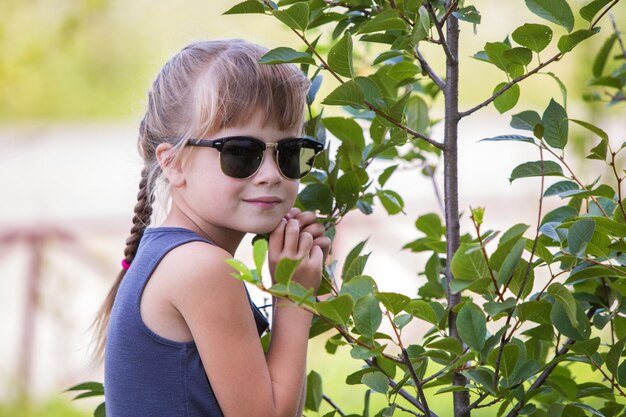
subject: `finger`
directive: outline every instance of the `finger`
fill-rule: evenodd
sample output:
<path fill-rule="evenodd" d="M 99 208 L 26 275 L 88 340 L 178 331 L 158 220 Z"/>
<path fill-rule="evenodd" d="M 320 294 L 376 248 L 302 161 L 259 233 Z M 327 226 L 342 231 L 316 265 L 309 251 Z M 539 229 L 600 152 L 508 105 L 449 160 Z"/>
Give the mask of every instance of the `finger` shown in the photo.
<path fill-rule="evenodd" d="M 300 230 L 300 228 L 297 220 L 292 219 L 287 222 L 285 229 L 285 233 L 283 251 L 284 256 L 292 259 L 296 259 L 298 254 L 298 245 Z"/>
<path fill-rule="evenodd" d="M 318 237 L 314 239 L 313 244 L 314 246 L 318 246 L 322 250 L 323 258 L 324 259 L 326 259 L 329 253 L 331 244 L 331 240 L 327 237 L 325 236 L 321 236 L 323 237 Z"/>
<path fill-rule="evenodd" d="M 323 262 L 323 254 L 322 250 L 319 246 L 315 245 L 313 245 L 310 251 L 310 258 L 311 262 L 315 265 L 319 265 L 321 266 Z"/>
<path fill-rule="evenodd" d="M 306 232 L 311 233 L 311 234 L 314 238 L 318 238 L 324 236 L 325 230 L 324 226 L 322 224 L 318 223 L 313 223 L 301 229 L 301 232 Z"/>
<path fill-rule="evenodd" d="M 296 208 L 294 207 L 289 210 L 285 216 L 286 219 L 288 220 L 296 218 L 301 212 L 302 211 L 298 208 Z"/>
<path fill-rule="evenodd" d="M 310 211 L 304 211 L 306 212 L 302 212 L 295 218 L 299 221 L 301 228 L 303 228 L 309 225 L 316 223 L 317 219 L 316 214 Z"/>
<path fill-rule="evenodd" d="M 282 250 L 284 246 L 284 242 L 285 230 L 287 224 L 287 220 L 282 219 L 281 220 L 274 230 L 270 233 L 269 237 L 269 241 L 268 248 L 270 254 L 279 254 Z"/>
<path fill-rule="evenodd" d="M 313 245 L 313 237 L 309 232 L 304 232 L 299 234 L 298 249 L 298 258 L 302 258 L 309 255 L 311 249 Z"/>

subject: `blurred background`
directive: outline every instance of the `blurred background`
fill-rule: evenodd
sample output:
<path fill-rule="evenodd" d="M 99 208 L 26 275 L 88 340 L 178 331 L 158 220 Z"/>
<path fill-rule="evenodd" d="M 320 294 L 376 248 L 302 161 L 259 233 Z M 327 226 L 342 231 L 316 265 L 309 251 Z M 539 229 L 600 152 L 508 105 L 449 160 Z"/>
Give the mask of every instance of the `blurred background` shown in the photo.
<path fill-rule="evenodd" d="M 91 323 L 117 272 L 130 226 L 141 166 L 136 150 L 136 136 L 151 81 L 168 58 L 192 40 L 240 37 L 272 48 L 285 45 L 302 50 L 299 40 L 274 18 L 258 15 L 221 16 L 237 2 L 197 0 L 3 0 L 0 4 L 0 330 L 0 416 L 90 416 L 99 399 L 70 401 L 72 396 L 63 392 L 69 386 L 88 380 L 102 381 L 102 366 L 92 359 Z M 470 207 L 485 206 L 485 228 L 503 230 L 518 222 L 536 226 L 539 180 L 507 181 L 511 170 L 521 162 L 540 159 L 535 148 L 522 144 L 476 143 L 481 138 L 516 132 L 508 126 L 511 114 L 530 109 L 542 113 L 551 97 L 562 103 L 561 89 L 550 76 L 539 74 L 522 83 L 521 101 L 510 114 L 499 115 L 491 105 L 462 122 L 460 144 L 460 208 L 467 213 Z M 421 166 L 400 169 L 387 185 L 405 198 L 405 212 L 389 218 L 379 206 L 370 217 L 354 212 L 341 223 L 334 245 L 334 258 L 340 262 L 354 245 L 369 237 L 366 250 L 373 252 L 365 272 L 377 281 L 381 290 L 401 292 L 414 297 L 421 282 L 425 259 L 400 248 L 418 236 L 413 224 L 419 215 L 442 211 L 435 191 L 443 195 L 440 169 L 434 182 L 420 174 Z M 497 68 L 470 58 L 488 41 L 499 41 L 524 22 L 543 23 L 526 9 L 523 0 L 479 0 L 474 3 L 484 18 L 475 31 L 470 24 L 462 23 L 461 68 L 461 109 L 466 109 L 486 99 L 503 76 Z M 568 86 L 568 116 L 595 123 L 606 131 L 617 149 L 625 139 L 626 105 L 585 104 L 581 98 L 591 77 L 591 60 L 611 29 L 608 19 L 601 33 L 549 68 Z M 325 392 L 350 414 L 362 410 L 362 388 L 345 385 L 345 376 L 360 367 L 342 347 L 334 357 L 325 352 L 323 335 L 311 341 L 309 366 L 322 374 Z M 577 152 L 568 156 L 580 177 L 589 183 L 605 171 L 598 162 L 580 164 L 596 140 L 577 128 L 569 128 Z M 251 248 L 248 240 L 241 245 L 236 257 L 249 262 Z M 626 28 L 624 4 L 615 9 L 617 23 Z M 406 337 L 419 342 L 423 330 L 416 326 Z M 467 214 L 462 217 L 462 232 L 473 231 Z M 442 117 L 441 106 L 431 109 L 431 118 Z M 319 97 L 332 90 L 333 85 L 325 82 Z M 442 55 L 433 49 L 425 49 L 426 58 Z M 441 141 L 441 128 L 436 124 L 432 136 Z M 373 175 L 388 166 L 383 163 L 373 166 Z M 544 213 L 559 202 L 547 199 Z M 371 60 L 367 50 L 359 50 L 359 57 Z M 443 404 L 451 403 L 448 394 L 440 396 Z M 263 302 L 263 294 L 254 292 L 255 301 Z M 340 114 L 340 110 L 328 108 L 325 114 Z M 384 397 L 376 393 L 372 399 L 383 402 Z M 441 69 L 443 64 L 435 59 L 434 67 Z"/>

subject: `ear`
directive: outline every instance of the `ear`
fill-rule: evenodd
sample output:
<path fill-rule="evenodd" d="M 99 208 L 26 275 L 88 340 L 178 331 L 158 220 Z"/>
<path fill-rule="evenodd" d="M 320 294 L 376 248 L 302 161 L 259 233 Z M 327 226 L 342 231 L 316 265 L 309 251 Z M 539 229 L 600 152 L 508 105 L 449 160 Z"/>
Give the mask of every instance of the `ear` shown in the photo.
<path fill-rule="evenodd" d="M 174 187 L 179 187 L 185 185 L 185 179 L 181 161 L 173 157 L 172 150 L 172 145 L 168 143 L 160 143 L 157 147 L 155 151 L 157 159 L 162 170 L 170 185 Z"/>

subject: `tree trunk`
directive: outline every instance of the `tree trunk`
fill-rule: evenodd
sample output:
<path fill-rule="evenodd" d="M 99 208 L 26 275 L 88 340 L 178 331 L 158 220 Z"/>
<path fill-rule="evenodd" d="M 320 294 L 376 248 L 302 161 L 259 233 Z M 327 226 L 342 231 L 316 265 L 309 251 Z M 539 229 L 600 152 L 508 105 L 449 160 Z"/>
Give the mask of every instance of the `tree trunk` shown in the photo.
<path fill-rule="evenodd" d="M 450 336 L 460 340 L 456 326 L 456 318 L 457 314 L 452 311 L 453 307 L 460 303 L 461 295 L 452 293 L 450 289 L 450 283 L 453 278 L 450 267 L 453 256 L 459 246 L 460 238 L 459 210 L 458 199 L 458 149 L 457 145 L 459 116 L 458 103 L 458 76 L 459 72 L 458 61 L 458 47 L 459 31 L 458 20 L 453 16 L 449 16 L 446 23 L 447 32 L 446 39 L 451 55 L 446 61 L 446 83 L 444 93 L 445 98 L 444 169 L 445 205 L 446 227 L 447 255 L 446 282 L 448 298 L 448 304 L 451 310 L 449 314 L 449 328 Z M 453 392 L 454 404 L 454 417 L 467 417 L 471 414 L 467 409 L 469 402 L 469 393 L 465 391 Z M 463 386 L 467 385 L 467 380 L 463 375 L 455 373 L 453 377 L 453 384 L 457 386 Z M 451 7 L 452 1 L 448 0 L 445 8 Z"/>

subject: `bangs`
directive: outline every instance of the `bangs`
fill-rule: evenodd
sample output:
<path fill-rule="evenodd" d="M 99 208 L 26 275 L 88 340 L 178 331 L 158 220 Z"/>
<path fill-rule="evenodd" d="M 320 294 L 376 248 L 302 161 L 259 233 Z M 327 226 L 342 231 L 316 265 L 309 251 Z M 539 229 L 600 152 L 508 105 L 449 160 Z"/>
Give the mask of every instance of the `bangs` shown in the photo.
<path fill-rule="evenodd" d="M 199 137 L 208 136 L 224 128 L 245 126 L 254 117 L 260 117 L 264 127 L 270 126 L 283 130 L 295 130 L 301 134 L 304 118 L 304 110 L 306 95 L 310 86 L 310 82 L 298 67 L 292 64 L 265 65 L 257 62 L 268 50 L 259 46 L 242 41 L 234 44 L 217 56 L 202 75 L 198 78 L 193 99 L 195 106 L 194 117 L 196 124 L 195 134 Z"/>

